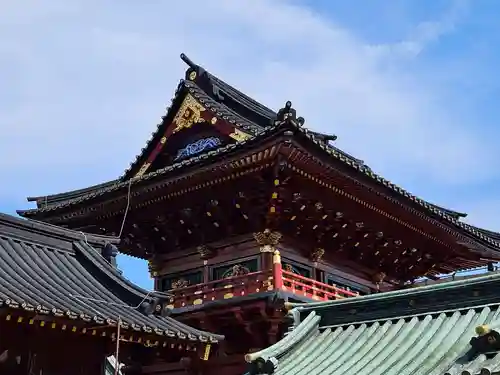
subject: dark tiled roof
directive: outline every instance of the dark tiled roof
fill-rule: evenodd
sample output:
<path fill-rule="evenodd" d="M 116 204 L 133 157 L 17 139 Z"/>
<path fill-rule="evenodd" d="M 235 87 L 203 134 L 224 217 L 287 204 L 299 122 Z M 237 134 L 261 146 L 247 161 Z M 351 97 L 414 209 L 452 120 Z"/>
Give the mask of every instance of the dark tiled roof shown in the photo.
<path fill-rule="evenodd" d="M 113 180 L 84 188 L 61 193 L 43 196 L 29 197 L 27 199 L 28 202 L 36 202 L 37 208 L 42 208 L 50 206 L 56 206 L 60 204 L 92 193 L 99 190 L 107 188 L 117 183 L 119 180 Z"/>
<path fill-rule="evenodd" d="M 121 190 L 126 191 L 129 185 L 133 186 L 162 178 L 168 176 L 172 173 L 182 170 L 189 167 L 197 166 L 205 162 L 210 162 L 218 156 L 225 156 L 229 153 L 240 149 L 252 142 L 258 141 L 257 137 L 248 140 L 226 145 L 214 150 L 178 162 L 144 175 L 124 181 L 117 180 L 105 187 L 94 190 L 69 200 L 62 201 L 58 204 L 48 205 L 37 209 L 17 210 L 18 215 L 29 217 L 38 213 L 54 211 L 68 207 L 100 197 L 112 192 L 120 191 Z M 269 129 L 264 133 L 271 133 Z"/>
<path fill-rule="evenodd" d="M 326 153 L 332 158 L 341 162 L 353 169 L 353 173 L 360 173 L 375 183 L 388 189 L 394 194 L 386 197 L 404 205 L 408 202 L 414 204 L 422 211 L 429 214 L 433 214 L 451 224 L 467 232 L 474 237 L 496 248 L 500 248 L 500 234 L 472 226 L 459 220 L 464 214 L 444 209 L 428 202 L 412 194 L 377 174 L 369 167 L 338 149 L 317 139 L 312 132 L 294 123 L 290 122 L 297 134 L 301 134 L 320 150 Z M 266 128 L 258 135 L 239 143 L 227 145 L 219 148 L 168 166 L 137 178 L 124 181 L 117 180 L 113 183 L 74 198 L 49 205 L 37 209 L 23 210 L 17 210 L 18 214 L 28 217 L 43 212 L 53 211 L 87 201 L 114 191 L 127 189 L 129 183 L 133 185 L 158 178 L 160 176 L 165 176 L 175 171 L 204 162 L 208 162 L 229 152 L 244 148 L 249 144 L 258 142 L 262 138 L 267 138 L 273 134 L 282 134 L 284 124 L 275 124 L 274 126 Z"/>
<path fill-rule="evenodd" d="M 276 112 L 262 104 L 251 98 L 245 94 L 222 80 L 208 72 L 206 72 L 210 82 L 212 86 L 216 88 L 216 91 L 221 92 L 227 95 L 231 99 L 240 104 L 251 112 L 257 114 L 269 122 L 266 124 L 260 124 L 263 126 L 270 125 L 272 121 L 276 118 Z M 245 117 L 244 113 L 239 113 L 240 117 Z"/>
<path fill-rule="evenodd" d="M 437 205 L 427 202 L 430 206 L 437 210 L 442 212 L 458 220 L 461 218 L 463 218 L 467 217 L 467 214 L 465 213 L 460 212 L 448 209 L 441 206 Z"/>
<path fill-rule="evenodd" d="M 92 326 L 114 324 L 121 318 L 124 328 L 141 333 L 194 341 L 209 342 L 216 342 L 223 337 L 189 327 L 164 314 L 154 315 L 145 311 L 148 304 L 168 304 L 165 295 L 149 293 L 127 280 L 108 262 L 101 255 L 100 251 L 107 243 L 116 242 L 114 238 L 85 234 L 38 222 L 20 219 L 4 214 L 0 214 L 0 305 L 9 308 L 20 308 L 28 311 L 89 322 Z"/>
<path fill-rule="evenodd" d="M 179 106 L 184 98 L 185 94 L 189 93 L 207 108 L 213 111 L 219 117 L 231 123 L 239 129 L 254 136 L 260 133 L 264 127 L 241 116 L 230 108 L 219 102 L 214 99 L 202 89 L 194 82 L 187 80 L 181 80 L 172 99 L 172 105 L 168 107 L 165 116 L 162 117 L 161 123 L 157 125 L 157 129 L 151 136 L 135 159 L 125 171 L 120 179 L 124 179 L 132 177 L 131 172 L 137 169 L 142 162 L 157 144 L 160 139 L 163 135 L 177 111 Z"/>
<path fill-rule="evenodd" d="M 263 123 L 256 122 L 252 122 L 253 126 L 264 129 L 273 123 L 277 116 L 276 112 L 256 101 L 237 89 L 215 76 L 208 72 L 203 68 L 195 64 L 182 54 L 181 58 L 189 64 L 191 69 L 197 71 L 199 76 L 207 75 L 209 84 L 205 88 L 207 96 L 215 97 L 214 92 L 222 92 L 222 98 L 226 97 L 239 105 L 238 108 L 245 107 L 245 111 L 240 110 L 235 118 L 236 112 L 226 106 L 224 99 L 218 103 L 222 113 L 226 112 L 230 112 L 230 119 L 236 123 L 246 122 L 251 121 L 245 117 L 247 113 L 255 113 L 265 119 Z M 372 172 L 370 168 L 361 160 L 354 157 L 342 150 L 330 144 L 329 141 L 335 140 L 337 136 L 325 134 L 302 128 L 307 132 L 310 138 L 316 142 L 321 144 L 340 160 L 361 167 L 365 170 Z M 420 200 L 423 205 L 432 211 L 441 213 L 457 220 L 468 215 L 455 211 L 435 205 L 423 200 Z M 383 181 L 390 184 L 394 189 L 396 193 L 403 193 L 403 195 L 409 195 L 404 190 L 387 181 Z M 378 180 L 383 179 L 372 173 Z"/>
<path fill-rule="evenodd" d="M 473 359 L 466 355 L 471 348 L 469 341 L 473 337 L 477 326 L 491 323 L 491 328 L 497 328 L 500 318 L 500 299 L 495 291 L 500 285 L 500 273 L 475 279 L 407 290 L 360 297 L 338 301 L 297 306 L 290 312 L 295 321 L 293 329 L 278 343 L 257 353 L 247 355 L 247 360 L 251 362 L 260 358 L 267 359 L 274 356 L 279 362 L 275 375 L 336 375 L 347 374 L 370 375 L 450 375 L 496 374 L 500 371 L 500 355 L 494 353 L 493 358 L 481 354 Z M 442 300 L 442 304 L 435 305 L 434 300 Z M 370 318 L 370 309 L 375 310 Z M 453 299 L 453 305 L 447 306 Z"/>
<path fill-rule="evenodd" d="M 319 151 L 327 154 L 335 160 L 353 169 L 351 176 L 361 176 L 387 191 L 386 196 L 402 205 L 412 205 L 422 213 L 436 216 L 496 248 L 500 248 L 500 234 L 475 227 L 460 221 L 466 214 L 441 207 L 423 200 L 377 174 L 361 160 L 357 159 L 329 143 L 328 140 L 333 137 L 304 128 L 294 121 L 289 121 L 285 124 L 270 121 L 276 118 L 276 113 L 262 105 L 190 61 L 184 55 L 183 59 L 190 64 L 186 77 L 193 69 L 197 71 L 198 77 L 203 76 L 209 79 L 194 82 L 187 80 L 180 83 L 172 103 L 179 102 L 187 91 L 208 108 L 212 109 L 221 117 L 229 121 L 252 135 L 252 139 L 236 144 L 231 144 L 208 152 L 152 172 L 132 181 L 133 184 L 168 174 L 176 170 L 219 157 L 223 154 L 241 148 L 246 147 L 248 143 L 266 138 L 273 134 L 282 134 L 284 127 L 291 126 L 297 135 L 301 135 L 315 145 Z M 55 210 L 92 199 L 112 191 L 126 188 L 128 181 L 116 180 L 90 188 L 46 197 L 38 197 L 39 209 L 29 210 L 18 210 L 20 215 L 29 217 L 44 212 Z M 143 157 L 147 150 L 156 145 L 155 139 L 159 138 L 167 125 L 167 119 L 174 115 L 172 111 L 177 107 L 173 104 L 158 129 L 131 166 L 125 173 L 125 177 L 130 171 Z M 256 112 L 270 122 L 266 124 L 259 124 L 243 116 L 243 112 L 250 112 Z M 238 103 L 239 112 L 228 107 L 228 98 L 234 103 Z M 220 90 L 224 99 L 216 99 Z M 43 206 L 43 199 L 51 203 Z M 242 106 L 247 111 L 241 111 Z"/>

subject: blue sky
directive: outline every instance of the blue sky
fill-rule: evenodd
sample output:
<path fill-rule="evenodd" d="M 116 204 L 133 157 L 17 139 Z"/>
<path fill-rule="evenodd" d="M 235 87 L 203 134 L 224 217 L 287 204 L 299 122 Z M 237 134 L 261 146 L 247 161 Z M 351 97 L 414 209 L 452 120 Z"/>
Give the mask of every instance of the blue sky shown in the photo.
<path fill-rule="evenodd" d="M 3 0 L 0 5 L 0 166 L 4 178 L 0 187 L 0 211 L 12 213 L 17 209 L 30 207 L 24 197 L 67 191 L 118 177 L 139 152 L 164 113 L 185 67 L 178 57 L 181 51 L 210 71 L 275 109 L 289 99 L 310 128 L 339 135 L 338 146 L 366 161 L 374 170 L 423 198 L 470 214 L 468 222 L 500 231 L 498 183 L 500 179 L 497 120 L 500 116 L 499 96 L 500 78 L 496 72 L 500 58 L 498 51 L 500 7 L 492 0 L 372 0 L 358 1 L 308 0 L 210 0 L 185 2 L 112 0 Z M 144 262 L 122 257 L 118 261 L 126 276 L 145 287 L 152 286 Z"/>

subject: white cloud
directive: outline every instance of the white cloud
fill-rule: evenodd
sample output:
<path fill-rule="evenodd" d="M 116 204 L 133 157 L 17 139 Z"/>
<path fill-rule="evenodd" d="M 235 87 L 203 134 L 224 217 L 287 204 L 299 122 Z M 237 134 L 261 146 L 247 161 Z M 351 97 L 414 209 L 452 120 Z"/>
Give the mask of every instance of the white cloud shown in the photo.
<path fill-rule="evenodd" d="M 283 0 L 193 1 L 189 3 L 160 1 L 152 3 L 127 1 L 101 2 L 82 0 L 45 0 L 41 2 L 9 0 L 0 17 L 0 130 L 0 168 L 21 186 L 0 187 L 0 194 L 15 196 L 41 193 L 82 186 L 119 175 L 149 138 L 185 69 L 178 56 L 181 51 L 217 75 L 272 107 L 278 108 L 287 100 L 292 100 L 299 114 L 305 117 L 307 126 L 339 134 L 339 144 L 397 182 L 419 178 L 442 188 L 486 180 L 490 177 L 497 152 L 491 137 L 478 134 L 450 93 L 434 81 L 432 71 L 421 72 L 416 62 L 428 44 L 436 44 L 441 36 L 454 31 L 464 9 L 455 6 L 439 19 L 423 20 L 409 36 L 401 35 L 398 43 L 370 44 L 358 37 L 356 31 L 345 28 L 326 16 Z"/>

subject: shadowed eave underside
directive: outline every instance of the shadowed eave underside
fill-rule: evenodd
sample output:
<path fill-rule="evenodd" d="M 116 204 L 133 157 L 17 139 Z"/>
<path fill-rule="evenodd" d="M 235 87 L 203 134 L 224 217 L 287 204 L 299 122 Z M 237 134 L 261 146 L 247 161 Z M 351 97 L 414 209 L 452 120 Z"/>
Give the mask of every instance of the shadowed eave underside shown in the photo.
<path fill-rule="evenodd" d="M 171 119 L 185 93 L 190 93 L 201 100 L 237 127 L 243 129 L 252 136 L 248 140 L 223 146 L 217 149 L 165 167 L 132 179 L 132 184 L 167 175 L 181 169 L 191 167 L 199 162 L 210 160 L 218 160 L 239 148 L 247 147 L 249 142 L 257 145 L 260 139 L 267 139 L 270 135 L 282 133 L 283 123 L 276 121 L 277 113 L 259 103 L 223 81 L 182 55 L 181 58 L 190 66 L 186 72 L 186 80 L 182 81 L 177 89 L 172 106 L 157 130 L 122 178 L 87 188 L 60 194 L 28 198 L 37 202 L 37 209 L 17 210 L 20 216 L 43 219 L 44 215 L 55 213 L 59 210 L 65 209 L 101 198 L 108 193 L 127 188 L 130 178 L 149 152 L 156 146 L 156 142 L 169 124 L 165 119 Z M 287 126 L 293 125 L 295 138 L 301 137 L 307 140 L 306 147 L 317 152 L 325 153 L 333 163 L 342 163 L 352 170 L 351 175 L 363 177 L 400 202 L 416 208 L 427 215 L 433 215 L 495 248 L 500 248 L 500 234 L 466 224 L 459 220 L 467 215 L 428 202 L 412 194 L 375 173 L 361 160 L 355 158 L 329 143 L 336 136 L 311 131 L 293 121 L 286 121 Z M 194 71 L 196 79 L 190 80 Z"/>

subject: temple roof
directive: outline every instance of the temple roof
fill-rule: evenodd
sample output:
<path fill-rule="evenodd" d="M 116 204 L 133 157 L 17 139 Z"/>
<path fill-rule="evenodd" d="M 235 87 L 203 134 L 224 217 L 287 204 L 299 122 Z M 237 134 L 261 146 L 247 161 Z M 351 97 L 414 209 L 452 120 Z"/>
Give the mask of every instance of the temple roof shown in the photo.
<path fill-rule="evenodd" d="M 77 321 L 96 327 L 116 326 L 118 320 L 121 320 L 123 329 L 134 335 L 155 335 L 158 339 L 167 338 L 192 342 L 217 342 L 224 337 L 195 329 L 179 322 L 169 316 L 169 311 L 166 307 L 169 302 L 169 297 L 163 293 L 149 292 L 140 288 L 123 277 L 120 272 L 107 261 L 102 254 L 117 242 L 116 238 L 81 233 L 34 221 L 17 218 L 4 214 L 0 214 L 0 307 L 25 311 L 30 313 Z"/>
<path fill-rule="evenodd" d="M 278 360 L 276 375 L 311 375 L 315 374 L 334 375 L 348 374 L 369 375 L 449 375 L 495 374 L 500 372 L 500 357 L 496 350 L 473 353 L 470 342 L 475 336 L 476 327 L 487 325 L 494 331 L 500 326 L 500 299 L 497 292 L 500 285 L 500 274 L 496 273 L 477 278 L 411 289 L 333 301 L 300 305 L 294 304 L 290 314 L 294 322 L 290 332 L 280 342 L 259 352 L 246 355 L 247 361 L 254 364 L 274 358 Z"/>
<path fill-rule="evenodd" d="M 173 176 L 183 171 L 194 168 L 219 160 L 237 152 L 243 152 L 249 148 L 271 138 L 283 137 L 284 133 L 292 131 L 294 141 L 338 166 L 351 178 L 369 189 L 376 189 L 387 198 L 433 218 L 441 220 L 495 248 L 500 248 L 500 234 L 475 227 L 460 221 L 466 214 L 435 205 L 412 194 L 376 173 L 366 164 L 330 143 L 337 136 L 315 132 L 304 126 L 304 120 L 300 118 L 288 118 L 278 122 L 279 114 L 259 103 L 192 62 L 183 54 L 181 58 L 189 64 L 185 79 L 179 84 L 171 106 L 151 138 L 121 178 L 91 187 L 60 194 L 28 198 L 37 203 L 37 208 L 17 211 L 21 216 L 41 218 L 64 209 L 70 209 L 82 203 L 102 199 L 112 193 L 126 192 L 128 188 L 146 184 Z M 179 108 L 183 98 L 189 94 L 220 118 L 249 135 L 246 139 L 225 145 L 141 175 L 133 177 L 149 153 L 157 147 L 166 128 Z M 196 79 L 191 79 L 193 72 Z"/>
<path fill-rule="evenodd" d="M 95 192 L 106 188 L 116 184 L 119 180 L 112 180 L 106 182 L 79 189 L 61 193 L 43 196 L 29 197 L 27 199 L 28 202 L 36 202 L 37 208 L 41 208 L 51 206 L 56 206 L 68 201 L 84 196 L 88 195 Z"/>
<path fill-rule="evenodd" d="M 229 144 L 214 150 L 165 167 L 137 178 L 126 180 L 115 180 L 108 183 L 98 185 L 94 188 L 82 189 L 83 193 L 71 192 L 59 194 L 57 199 L 55 196 L 30 198 L 39 202 L 47 201 L 47 204 L 39 203 L 39 209 L 17 210 L 18 214 L 26 217 L 35 216 L 39 214 L 66 208 L 104 196 L 109 193 L 121 191 L 125 193 L 129 186 L 143 185 L 150 181 L 155 181 L 172 175 L 180 170 L 191 167 L 208 163 L 221 157 L 245 148 L 274 133 L 278 135 L 279 130 L 283 131 L 284 124 L 278 123 L 247 140 L 234 144 Z M 314 136 L 308 129 L 301 127 L 293 122 L 287 121 L 287 125 L 292 125 L 297 132 L 303 136 L 303 141 L 323 152 L 334 161 L 339 161 L 344 163 L 356 173 L 389 190 L 394 198 L 403 203 L 411 204 L 429 214 L 435 215 L 460 228 L 495 247 L 500 248 L 500 234 L 470 225 L 459 220 L 464 214 L 446 209 L 426 201 L 412 194 L 372 171 L 369 167 L 354 161 L 336 148 L 325 144 Z"/>

